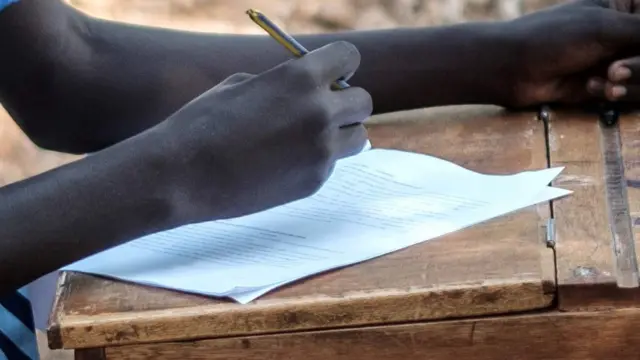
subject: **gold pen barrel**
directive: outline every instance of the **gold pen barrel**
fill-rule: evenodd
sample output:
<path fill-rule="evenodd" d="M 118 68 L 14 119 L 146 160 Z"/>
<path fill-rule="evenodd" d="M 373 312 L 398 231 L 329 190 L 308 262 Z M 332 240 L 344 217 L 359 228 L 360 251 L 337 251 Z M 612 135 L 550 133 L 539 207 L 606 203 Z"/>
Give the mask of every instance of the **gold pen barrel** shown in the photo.
<path fill-rule="evenodd" d="M 246 12 L 253 22 L 255 23 L 263 29 L 274 39 L 288 50 L 295 56 L 299 58 L 309 53 L 309 51 L 291 36 L 278 27 L 278 26 L 259 11 L 254 9 L 248 9 Z M 351 87 L 343 79 L 339 79 L 334 83 L 332 84 L 332 88 L 337 89 L 343 89 Z"/>

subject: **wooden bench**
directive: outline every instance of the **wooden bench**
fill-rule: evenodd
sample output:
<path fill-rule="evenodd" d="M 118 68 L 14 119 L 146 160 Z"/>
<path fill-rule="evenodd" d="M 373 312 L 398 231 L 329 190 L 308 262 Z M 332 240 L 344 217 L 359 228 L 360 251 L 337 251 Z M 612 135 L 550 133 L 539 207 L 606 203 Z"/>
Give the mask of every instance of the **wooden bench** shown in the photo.
<path fill-rule="evenodd" d="M 561 359 L 640 359 L 640 289 L 618 287 L 618 283 L 636 277 L 634 239 L 617 239 L 615 252 L 605 187 L 607 177 L 602 128 L 595 114 L 562 112 L 550 114 L 550 120 L 541 120 L 536 112 L 510 113 L 495 107 L 464 106 L 393 114 L 373 119 L 368 129 L 374 147 L 401 149 L 435 155 L 482 173 L 504 174 L 553 166 L 566 166 L 554 185 L 575 191 L 568 197 L 551 203 L 540 204 L 368 262 L 327 273 L 278 289 L 247 305 L 71 273 L 62 273 L 48 331 L 51 348 L 75 349 L 77 359 L 175 359 L 260 360 L 264 359 L 345 360 L 428 359 L 432 360 Z M 640 119 L 633 114 L 622 116 L 619 123 L 632 223 L 640 227 Z"/>

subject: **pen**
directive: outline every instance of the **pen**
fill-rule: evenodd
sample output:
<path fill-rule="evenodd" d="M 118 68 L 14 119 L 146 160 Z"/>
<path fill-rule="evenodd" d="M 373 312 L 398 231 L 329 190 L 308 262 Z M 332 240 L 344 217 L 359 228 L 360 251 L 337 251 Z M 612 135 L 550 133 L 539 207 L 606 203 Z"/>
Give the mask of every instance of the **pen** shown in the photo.
<path fill-rule="evenodd" d="M 295 56 L 299 58 L 309 53 L 310 52 L 296 40 L 282 30 L 262 13 L 260 11 L 253 9 L 246 10 L 246 12 L 253 22 L 254 22 L 263 29 L 274 39 L 288 50 Z M 334 83 L 332 84 L 332 88 L 337 89 L 343 89 L 351 87 L 343 79 L 339 79 Z"/>

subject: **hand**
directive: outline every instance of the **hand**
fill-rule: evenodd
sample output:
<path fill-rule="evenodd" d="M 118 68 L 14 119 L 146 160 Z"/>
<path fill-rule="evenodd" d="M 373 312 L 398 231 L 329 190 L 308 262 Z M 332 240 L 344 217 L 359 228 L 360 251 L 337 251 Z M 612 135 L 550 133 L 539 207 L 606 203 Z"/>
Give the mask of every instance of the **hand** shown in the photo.
<path fill-rule="evenodd" d="M 589 78 L 602 72 L 608 63 L 626 53 L 640 47 L 640 17 L 610 9 L 608 1 L 600 0 L 581 0 L 539 11 L 512 21 L 506 25 L 516 41 L 515 47 L 519 49 L 519 65 L 514 72 L 514 106 L 529 106 L 545 103 L 579 103 L 589 101 L 596 98 L 586 85 Z"/>
<path fill-rule="evenodd" d="M 330 84 L 340 77 L 347 77 L 355 72 L 360 62 L 359 51 L 349 43 L 337 42 L 314 51 L 302 58 L 289 61 L 256 76 L 246 74 L 234 75 L 189 103 L 163 123 L 152 130 L 155 143 L 165 145 L 163 150 L 170 158 L 167 176 L 170 177 L 181 222 L 193 222 L 241 216 L 263 210 L 309 196 L 319 189 L 330 175 L 336 160 L 358 153 L 362 150 L 367 140 L 367 134 L 362 122 L 372 113 L 372 99 L 365 90 L 355 87 L 337 91 L 330 90 Z"/>
<path fill-rule="evenodd" d="M 589 92 L 598 98 L 614 102 L 621 102 L 636 103 L 640 102 L 640 56 L 634 56 L 624 59 L 615 61 L 610 64 L 601 76 L 594 76 L 589 79 L 587 83 L 587 88 Z M 620 12 L 631 13 L 640 13 L 640 0 L 610 0 L 609 7 Z M 640 48 L 636 48 L 634 53 L 640 53 Z"/>
<path fill-rule="evenodd" d="M 616 61 L 608 67 L 604 76 L 594 76 L 589 79 L 587 83 L 587 88 L 590 93 L 599 99 L 606 100 L 613 102 L 632 103 L 636 103 L 640 101 L 640 57 L 633 57 Z"/>

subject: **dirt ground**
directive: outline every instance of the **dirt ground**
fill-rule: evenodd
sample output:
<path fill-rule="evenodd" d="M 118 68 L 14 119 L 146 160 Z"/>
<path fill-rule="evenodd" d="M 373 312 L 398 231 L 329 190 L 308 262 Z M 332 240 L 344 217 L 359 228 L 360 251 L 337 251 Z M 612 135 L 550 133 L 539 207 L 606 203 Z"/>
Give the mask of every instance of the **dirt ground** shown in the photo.
<path fill-rule="evenodd" d="M 290 32 L 299 33 L 361 29 L 386 28 L 401 26 L 424 26 L 472 20 L 498 19 L 512 17 L 519 13 L 531 11 L 561 0 L 265 0 L 73 0 L 67 0 L 73 5 L 93 15 L 109 19 L 140 24 L 209 32 L 228 33 L 262 33 L 246 16 L 243 11 L 251 7 L 261 9 Z M 0 107 L 0 186 L 32 176 L 77 158 L 42 150 L 34 146 L 20 131 L 5 112 Z M 73 358 L 68 352 L 48 352 L 42 335 L 41 347 L 44 360 L 60 360 Z"/>

